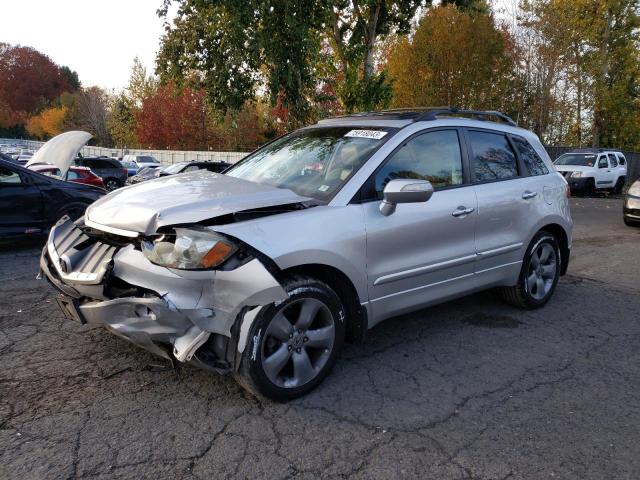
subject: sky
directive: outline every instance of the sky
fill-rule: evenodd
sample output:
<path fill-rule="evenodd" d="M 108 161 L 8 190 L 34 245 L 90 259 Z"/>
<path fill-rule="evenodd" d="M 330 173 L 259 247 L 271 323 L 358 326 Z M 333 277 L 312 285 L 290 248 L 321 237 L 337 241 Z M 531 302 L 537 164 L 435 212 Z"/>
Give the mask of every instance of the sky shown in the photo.
<path fill-rule="evenodd" d="M 153 72 L 155 59 L 163 29 L 163 20 L 156 15 L 156 10 L 162 5 L 162 0 L 0 0 L 0 16 L 1 20 L 0 42 L 30 46 L 47 55 L 57 64 L 66 65 L 77 72 L 84 87 L 98 85 L 103 88 L 120 90 L 127 85 L 134 57 L 138 56 L 149 73 Z"/>

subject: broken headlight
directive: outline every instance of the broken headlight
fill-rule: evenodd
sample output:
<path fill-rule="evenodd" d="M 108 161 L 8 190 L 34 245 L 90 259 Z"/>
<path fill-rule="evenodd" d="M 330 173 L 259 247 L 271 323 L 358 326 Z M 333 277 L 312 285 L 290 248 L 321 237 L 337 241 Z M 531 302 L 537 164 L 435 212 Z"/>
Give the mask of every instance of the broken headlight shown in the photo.
<path fill-rule="evenodd" d="M 155 264 L 166 267 L 179 269 L 194 270 L 214 268 L 228 259 L 237 251 L 237 247 L 228 238 L 205 229 L 175 228 L 173 234 L 165 234 L 153 239 L 145 239 L 141 245 L 142 252 L 148 260 Z"/>

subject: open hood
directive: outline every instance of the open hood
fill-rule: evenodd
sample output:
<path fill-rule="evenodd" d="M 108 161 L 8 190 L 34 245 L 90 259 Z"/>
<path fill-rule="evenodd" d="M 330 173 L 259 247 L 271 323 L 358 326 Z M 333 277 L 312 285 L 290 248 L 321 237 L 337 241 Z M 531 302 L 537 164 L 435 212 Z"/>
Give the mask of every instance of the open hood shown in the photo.
<path fill-rule="evenodd" d="M 73 161 L 82 147 L 91 139 L 92 135 L 83 131 L 69 131 L 56 136 L 41 146 L 31 159 L 27 162 L 26 166 L 38 163 L 48 163 L 54 165 L 60 169 L 63 178 Z"/>
<path fill-rule="evenodd" d="M 148 234 L 155 233 L 161 226 L 195 223 L 232 213 L 261 208 L 309 201 L 309 198 L 300 196 L 290 190 L 253 182 L 203 170 L 163 177 L 117 190 L 98 200 L 87 208 L 85 219 L 90 226 L 100 229 Z"/>

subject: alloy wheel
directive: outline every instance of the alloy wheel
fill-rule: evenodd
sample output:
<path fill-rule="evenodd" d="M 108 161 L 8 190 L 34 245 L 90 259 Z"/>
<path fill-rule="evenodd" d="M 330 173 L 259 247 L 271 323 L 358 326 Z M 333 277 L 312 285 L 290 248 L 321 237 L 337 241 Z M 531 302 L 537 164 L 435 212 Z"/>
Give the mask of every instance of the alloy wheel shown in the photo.
<path fill-rule="evenodd" d="M 323 302 L 315 298 L 303 298 L 287 304 L 277 311 L 268 326 L 262 346 L 261 357 L 263 370 L 271 382 L 281 387 L 288 388 L 300 387 L 312 380 L 318 375 L 329 360 L 335 342 L 336 332 L 335 320 L 328 306 Z"/>
<path fill-rule="evenodd" d="M 526 280 L 528 289 L 531 296 L 537 300 L 543 299 L 549 292 L 553 286 L 556 274 L 557 264 L 556 252 L 550 243 L 541 243 L 533 252 L 531 256 Z"/>
<path fill-rule="evenodd" d="M 108 180 L 105 184 L 105 186 L 106 190 L 111 191 L 116 190 L 118 187 L 119 189 L 119 183 L 115 180 Z"/>

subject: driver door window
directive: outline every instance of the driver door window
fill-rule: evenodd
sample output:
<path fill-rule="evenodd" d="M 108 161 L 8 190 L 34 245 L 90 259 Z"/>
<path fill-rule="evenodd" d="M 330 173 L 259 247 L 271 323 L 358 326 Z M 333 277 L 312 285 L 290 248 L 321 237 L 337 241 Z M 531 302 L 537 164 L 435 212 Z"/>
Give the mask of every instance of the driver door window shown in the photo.
<path fill-rule="evenodd" d="M 381 199 L 384 188 L 388 182 L 394 179 L 417 179 L 430 181 L 435 189 L 462 184 L 462 160 L 459 140 L 457 130 L 439 130 L 425 133 L 411 139 L 399 149 L 395 151 L 386 163 L 377 173 L 375 179 L 375 186 L 377 198 Z"/>
<path fill-rule="evenodd" d="M 601 156 L 599 159 L 598 164 L 598 168 L 608 168 L 608 162 L 606 156 Z"/>

